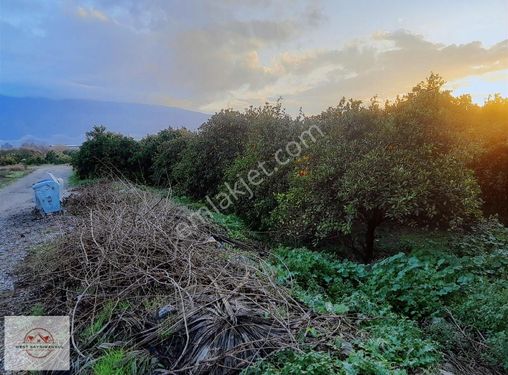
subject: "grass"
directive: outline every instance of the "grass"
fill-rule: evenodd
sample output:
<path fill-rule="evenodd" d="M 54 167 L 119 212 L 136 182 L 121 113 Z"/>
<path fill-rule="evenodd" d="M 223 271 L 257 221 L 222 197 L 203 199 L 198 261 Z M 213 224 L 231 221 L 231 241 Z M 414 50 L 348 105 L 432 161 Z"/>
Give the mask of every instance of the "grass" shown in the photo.
<path fill-rule="evenodd" d="M 109 351 L 99 359 L 93 367 L 94 375 L 121 375 L 129 373 L 128 366 L 125 362 L 125 353 L 123 349 L 115 349 Z"/>
<path fill-rule="evenodd" d="M 94 340 L 109 322 L 114 312 L 122 311 L 127 310 L 130 306 L 128 302 L 122 301 L 115 304 L 111 301 L 103 307 L 95 317 L 92 323 L 82 332 L 81 337 L 85 342 L 88 342 Z"/>
<path fill-rule="evenodd" d="M 160 368 L 159 363 L 148 351 L 129 351 L 124 348 L 108 349 L 106 352 L 99 357 L 93 366 L 93 375 L 141 375 L 154 373 L 155 368 Z"/>
<path fill-rule="evenodd" d="M 92 178 L 88 179 L 80 179 L 78 175 L 77 175 L 75 171 L 73 171 L 73 172 L 70 177 L 69 176 L 68 183 L 69 187 L 82 187 L 91 185 L 99 180 L 97 179 Z"/>
<path fill-rule="evenodd" d="M 253 233 L 250 232 L 244 222 L 237 216 L 233 214 L 226 214 L 210 210 L 211 214 L 211 220 L 216 224 L 226 229 L 230 237 L 234 239 L 244 241 L 253 237 Z M 192 210 L 198 210 L 201 208 L 207 207 L 205 203 L 195 201 L 185 196 L 175 196 L 171 198 L 173 202 L 187 207 Z"/>
<path fill-rule="evenodd" d="M 85 342 L 92 340 L 104 327 L 109 321 L 113 312 L 114 306 L 112 302 L 104 306 L 102 310 L 96 315 L 92 323 L 82 332 L 81 336 Z"/>
<path fill-rule="evenodd" d="M 35 303 L 30 310 L 30 315 L 35 316 L 43 316 L 46 314 L 44 305 L 40 303 Z"/>
<path fill-rule="evenodd" d="M 20 178 L 24 177 L 33 171 L 33 168 L 26 168 L 20 165 L 15 165 L 11 166 L 0 167 L 0 188 L 4 187 Z"/>

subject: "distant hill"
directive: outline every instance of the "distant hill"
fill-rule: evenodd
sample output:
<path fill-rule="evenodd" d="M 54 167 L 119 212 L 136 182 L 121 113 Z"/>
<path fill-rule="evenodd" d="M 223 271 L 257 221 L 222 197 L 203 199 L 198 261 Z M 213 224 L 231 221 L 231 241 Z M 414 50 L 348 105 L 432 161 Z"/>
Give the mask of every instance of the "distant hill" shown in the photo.
<path fill-rule="evenodd" d="M 140 138 L 147 134 L 153 133 L 170 126 L 175 128 L 186 127 L 193 130 L 197 128 L 210 117 L 210 115 L 173 107 L 139 104 L 72 99 L 58 100 L 42 98 L 19 98 L 0 95 L 0 144 L 7 142 L 16 146 L 24 142 L 30 142 L 50 144 L 80 144 L 84 139 L 84 135 L 95 125 L 105 125 L 109 130 L 119 132 L 136 138 Z"/>

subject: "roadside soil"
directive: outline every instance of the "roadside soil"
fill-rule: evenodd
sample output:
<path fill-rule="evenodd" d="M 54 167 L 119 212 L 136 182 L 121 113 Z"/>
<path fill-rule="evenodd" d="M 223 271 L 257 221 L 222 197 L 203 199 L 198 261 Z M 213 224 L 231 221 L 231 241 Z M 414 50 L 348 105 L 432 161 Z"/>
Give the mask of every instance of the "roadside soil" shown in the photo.
<path fill-rule="evenodd" d="M 0 312 L 2 316 L 7 315 L 1 309 L 10 295 L 15 293 L 15 278 L 13 272 L 17 264 L 24 259 L 29 249 L 45 242 L 61 233 L 65 216 L 60 215 L 44 216 L 34 209 L 32 184 L 49 177 L 47 173 L 51 173 L 67 182 L 73 170 L 67 165 L 51 165 L 38 167 L 31 173 L 0 189 Z"/>
<path fill-rule="evenodd" d="M 32 184 L 44 179 L 49 178 L 48 173 L 52 173 L 55 177 L 64 179 L 64 196 L 69 194 L 65 186 L 73 170 L 69 165 L 50 165 L 36 168 L 33 172 L 0 189 L 0 316 L 19 315 L 22 311 L 22 303 L 17 302 L 29 300 L 22 290 L 17 290 L 15 270 L 17 265 L 24 259 L 30 249 L 43 244 L 49 240 L 62 234 L 68 226 L 66 216 L 60 214 L 48 216 L 44 216 L 34 208 Z M 0 322 L 0 374 L 4 374 L 3 361 L 3 318 Z"/>

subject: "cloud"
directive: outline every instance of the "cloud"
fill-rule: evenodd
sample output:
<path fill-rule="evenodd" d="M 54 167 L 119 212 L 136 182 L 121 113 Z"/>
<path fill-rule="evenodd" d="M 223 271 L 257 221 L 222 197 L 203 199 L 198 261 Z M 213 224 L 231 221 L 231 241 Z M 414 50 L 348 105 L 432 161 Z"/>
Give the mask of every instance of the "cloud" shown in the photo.
<path fill-rule="evenodd" d="M 280 63 L 271 64 L 263 60 L 262 55 L 267 51 L 280 49 L 315 27 L 317 22 L 326 18 L 315 8 L 306 8 L 302 13 L 295 16 L 274 21 L 257 19 L 245 20 L 229 19 L 176 33 L 170 44 L 172 55 L 173 70 L 170 79 L 195 94 L 194 99 L 200 105 L 206 105 L 216 100 L 220 100 L 238 90 L 259 90 L 276 82 L 284 71 L 283 67 Z"/>
<path fill-rule="evenodd" d="M 258 102 L 263 102 L 267 92 L 274 92 L 284 97 L 286 103 L 293 111 L 301 105 L 306 112 L 314 113 L 336 104 L 342 96 L 357 98 L 366 100 L 375 95 L 381 98 L 393 98 L 397 95 L 409 91 L 412 86 L 429 75 L 431 71 L 439 73 L 448 81 L 458 80 L 465 77 L 508 69 L 508 40 L 500 42 L 489 48 L 484 47 L 479 41 L 458 45 L 447 45 L 429 42 L 422 37 L 403 30 L 388 33 L 378 33 L 367 39 L 339 49 L 331 50 L 311 50 L 300 53 L 281 53 L 277 63 L 283 68 L 278 70 L 277 84 L 270 88 L 259 91 Z M 251 100 L 256 97 L 255 93 L 250 93 Z"/>
<path fill-rule="evenodd" d="M 76 13 L 79 17 L 87 19 L 93 19 L 105 22 L 109 20 L 109 19 L 106 14 L 96 9 L 92 8 L 87 8 L 79 6 L 77 9 Z"/>
<path fill-rule="evenodd" d="M 215 111 L 225 106 L 241 108 L 282 97 L 289 110 L 294 113 L 301 107 L 308 113 L 315 113 L 335 104 L 342 96 L 367 99 L 376 94 L 381 98 L 391 98 L 408 90 L 432 71 L 439 73 L 447 80 L 460 82 L 465 77 L 477 76 L 508 69 L 508 39 L 488 46 L 472 39 L 463 43 L 437 42 L 425 36 L 402 29 L 393 30 L 383 24 L 375 30 L 356 31 L 377 21 L 376 17 L 357 18 L 341 3 L 337 15 L 331 7 L 318 1 L 238 1 L 228 0 L 172 2 L 157 0 L 142 3 L 135 0 L 77 1 L 53 2 L 20 0 L 9 4 L 0 16 L 0 41 L 2 45 L 2 72 L 0 79 L 3 94 L 24 91 L 24 95 L 33 95 L 44 92 L 56 97 L 71 97 L 159 104 L 181 105 L 188 109 Z M 397 15 L 392 26 L 398 27 Z M 337 22 L 338 16 L 344 24 Z"/>
<path fill-rule="evenodd" d="M 290 22 L 281 22 L 252 21 L 248 22 L 232 22 L 227 24 L 215 25 L 206 28 L 185 32 L 177 35 L 171 46 L 173 51 L 175 67 L 173 79 L 190 89 L 212 94 L 238 88 L 246 84 L 253 89 L 262 88 L 277 78 L 273 68 L 263 65 L 260 60 L 258 51 L 275 44 L 288 40 L 295 32 L 295 26 Z"/>
<path fill-rule="evenodd" d="M 220 25 L 210 29 L 196 30 L 180 36 L 176 48 L 177 74 L 174 78 L 195 94 L 194 99 L 200 108 L 210 111 L 225 106 L 241 108 L 251 104 L 260 104 L 281 96 L 292 113 L 302 107 L 307 113 L 314 113 L 336 104 L 342 96 L 366 100 L 375 95 L 388 100 L 410 90 L 412 86 L 433 72 L 437 72 L 450 81 L 473 75 L 479 75 L 508 68 L 508 39 L 487 48 L 477 41 L 461 45 L 430 42 L 423 37 L 405 30 L 377 33 L 366 39 L 354 41 L 339 49 L 310 49 L 276 54 L 269 62 L 263 63 L 259 57 L 263 50 L 299 36 L 291 23 L 274 25 L 257 23 L 253 24 Z"/>

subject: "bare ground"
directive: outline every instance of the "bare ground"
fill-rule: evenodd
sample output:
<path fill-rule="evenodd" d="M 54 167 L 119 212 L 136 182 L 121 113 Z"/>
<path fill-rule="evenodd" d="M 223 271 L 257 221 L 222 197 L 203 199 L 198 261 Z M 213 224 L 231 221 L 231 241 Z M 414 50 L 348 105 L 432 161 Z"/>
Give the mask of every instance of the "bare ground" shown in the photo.
<path fill-rule="evenodd" d="M 14 272 L 17 265 L 23 260 L 30 249 L 46 242 L 62 233 L 66 225 L 65 216 L 57 215 L 44 217 L 34 209 L 32 184 L 48 177 L 48 172 L 53 173 L 56 177 L 63 178 L 66 183 L 73 170 L 68 165 L 52 165 L 50 166 L 41 166 L 28 175 L 5 187 L 0 189 L 0 316 L 17 315 L 20 311 L 20 307 L 17 301 L 26 299 L 26 295 L 21 297 L 22 291 L 17 291 L 15 286 L 16 278 Z M 2 348 L 0 356 L 0 374 L 3 373 L 3 318 L 0 323 L 0 347 Z"/>
<path fill-rule="evenodd" d="M 72 171 L 71 167 L 66 165 L 53 165 L 39 167 L 33 172 L 0 190 L 0 296 L 4 295 L 6 291 L 14 291 L 14 279 L 12 273 L 15 267 L 25 256 L 28 249 L 44 242 L 58 234 L 62 221 L 59 215 L 44 217 L 37 213 L 34 209 L 32 184 L 48 177 L 48 172 L 67 181 Z"/>

